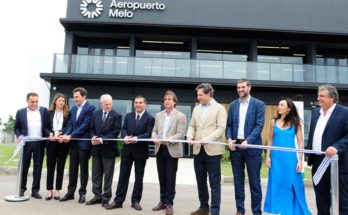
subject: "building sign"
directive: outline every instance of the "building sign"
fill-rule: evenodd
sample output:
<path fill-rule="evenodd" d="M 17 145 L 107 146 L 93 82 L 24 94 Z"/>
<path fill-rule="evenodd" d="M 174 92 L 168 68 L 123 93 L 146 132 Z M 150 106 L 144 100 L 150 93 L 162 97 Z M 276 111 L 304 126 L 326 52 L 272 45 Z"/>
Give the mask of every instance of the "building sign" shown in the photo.
<path fill-rule="evenodd" d="M 164 3 L 154 2 L 131 2 L 112 0 L 108 8 L 108 18 L 133 18 L 136 11 L 163 11 L 166 9 L 166 5 Z M 82 0 L 82 3 L 80 5 L 80 10 L 82 15 L 87 18 L 92 19 L 99 17 L 102 14 L 104 7 L 102 0 Z"/>

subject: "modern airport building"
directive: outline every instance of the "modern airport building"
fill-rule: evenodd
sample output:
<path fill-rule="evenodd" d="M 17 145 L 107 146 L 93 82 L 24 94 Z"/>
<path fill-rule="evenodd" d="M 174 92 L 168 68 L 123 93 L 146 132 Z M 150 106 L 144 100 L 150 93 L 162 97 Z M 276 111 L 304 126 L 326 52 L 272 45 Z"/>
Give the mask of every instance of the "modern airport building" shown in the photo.
<path fill-rule="evenodd" d="M 51 97 L 57 92 L 62 92 L 71 98 L 73 88 L 81 86 L 88 90 L 88 99 L 98 107 L 100 94 L 108 93 L 113 96 L 115 109 L 123 115 L 132 110 L 132 99 L 139 94 L 147 98 L 149 112 L 153 114 L 163 109 L 162 98 L 165 91 L 170 89 L 176 92 L 179 100 L 178 107 L 189 119 L 196 103 L 195 88 L 198 83 L 210 82 L 215 88 L 215 99 L 227 107 L 231 101 L 237 98 L 236 81 L 241 78 L 246 78 L 252 81 L 252 95 L 266 102 L 266 121 L 270 120 L 274 114 L 274 109 L 281 97 L 288 97 L 304 103 L 304 114 L 305 138 L 307 132 L 312 108 L 316 106 L 317 86 L 327 83 L 335 85 L 339 91 L 341 104 L 348 106 L 348 1 L 311 0 L 307 1 L 297 0 L 286 1 L 272 0 L 263 1 L 243 0 L 119 0 L 68 0 L 66 18 L 59 19 L 65 30 L 65 42 L 64 53 L 55 53 L 53 70 L 41 74 L 41 78 L 50 83 Z M 191 151 L 187 147 L 184 154 L 189 155 Z M 264 133 L 268 131 L 267 122 Z"/>

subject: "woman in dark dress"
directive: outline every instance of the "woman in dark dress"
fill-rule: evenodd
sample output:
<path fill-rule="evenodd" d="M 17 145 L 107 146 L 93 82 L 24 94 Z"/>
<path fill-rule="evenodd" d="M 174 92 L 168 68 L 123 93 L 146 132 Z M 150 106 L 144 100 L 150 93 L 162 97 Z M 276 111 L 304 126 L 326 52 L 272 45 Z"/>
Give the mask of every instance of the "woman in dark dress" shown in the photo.
<path fill-rule="evenodd" d="M 45 133 L 49 138 L 49 141 L 47 145 L 47 188 L 48 192 L 45 200 L 51 200 L 53 196 L 55 200 L 59 200 L 60 196 L 59 192 L 62 188 L 62 184 L 64 172 L 65 162 L 68 154 L 69 148 L 68 144 L 63 142 L 59 137 L 63 134 L 67 124 L 69 116 L 69 110 L 66 97 L 63 94 L 57 93 L 54 97 L 46 116 Z M 54 179 L 55 169 L 57 169 L 56 174 L 56 179 L 55 190 L 53 185 L 54 183 Z"/>

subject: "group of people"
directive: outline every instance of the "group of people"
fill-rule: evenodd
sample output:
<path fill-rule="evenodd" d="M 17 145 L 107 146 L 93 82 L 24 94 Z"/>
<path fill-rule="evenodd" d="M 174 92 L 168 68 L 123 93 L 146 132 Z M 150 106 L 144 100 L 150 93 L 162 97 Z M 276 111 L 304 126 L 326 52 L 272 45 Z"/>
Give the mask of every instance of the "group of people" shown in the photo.
<path fill-rule="evenodd" d="M 232 167 L 235 191 L 236 215 L 245 215 L 245 194 L 244 187 L 246 166 L 251 195 L 251 210 L 254 215 L 262 214 L 262 195 L 260 175 L 262 163 L 262 149 L 248 148 L 248 145 L 262 145 L 261 133 L 264 125 L 265 115 L 265 103 L 251 96 L 251 82 L 244 78 L 237 82 L 238 99 L 232 101 L 228 111 L 214 99 L 214 90 L 210 83 L 202 83 L 195 88 L 199 104 L 193 110 L 192 117 L 188 123 L 185 115 L 175 108 L 178 102 L 176 94 L 169 90 L 164 93 L 163 100 L 164 110 L 153 116 L 146 111 L 147 100 L 142 96 L 135 96 L 134 101 L 134 111 L 127 113 L 122 125 L 122 116 L 112 108 L 112 97 L 106 93 L 100 97 L 101 109 L 97 110 L 87 100 L 87 92 L 83 87 L 74 88 L 73 93 L 74 105 L 69 112 L 66 95 L 56 93 L 49 110 L 38 106 L 38 95 L 32 92 L 27 95 L 28 106 L 17 111 L 15 129 L 15 133 L 19 141 L 25 136 L 37 137 L 38 141 L 26 142 L 23 155 L 23 166 L 20 195 L 25 195 L 28 171 L 32 155 L 34 162 L 33 182 L 31 197 L 42 199 L 39 192 L 42 166 L 45 148 L 47 152 L 47 192 L 46 200 L 54 199 L 62 201 L 72 200 L 77 187 L 78 173 L 80 169 L 79 203 L 89 205 L 100 204 L 108 210 L 122 208 L 127 192 L 131 170 L 134 163 L 135 179 L 130 206 L 136 210 L 142 210 L 140 203 L 142 199 L 144 170 L 148 156 L 148 142 L 140 139 L 152 138 L 155 146 L 157 169 L 160 187 L 160 202 L 151 209 L 157 211 L 164 210 L 166 215 L 173 214 L 178 159 L 184 155 L 181 141 L 186 137 L 189 144 L 193 145 L 194 167 L 200 205 L 191 215 L 220 215 L 221 191 L 221 156 L 225 150 L 225 144 L 210 144 L 214 141 L 223 142 L 226 136 Z M 348 108 L 338 104 L 338 92 L 333 85 L 323 85 L 318 88 L 318 108 L 313 111 L 307 148 L 324 152 L 330 157 L 339 154 L 339 202 L 340 214 L 348 214 L 348 178 Z M 263 211 L 274 214 L 289 214 L 304 215 L 311 214 L 306 203 L 305 190 L 301 173 L 302 169 L 303 153 L 298 153 L 266 150 L 266 164 L 269 168 L 268 184 Z M 295 148 L 295 138 L 299 149 L 304 148 L 301 120 L 292 100 L 286 98 L 279 101 L 276 116 L 270 120 L 270 130 L 267 145 Z M 330 170 L 326 170 L 322 179 L 315 187 L 316 201 L 319 215 L 329 215 L 331 203 L 330 190 Z M 116 140 L 120 134 L 123 141 L 119 178 L 114 200 L 110 203 L 112 195 L 111 188 L 114 170 L 115 158 L 119 153 Z M 60 198 L 65 162 L 70 153 L 69 177 L 68 192 Z M 86 188 L 88 180 L 88 160 L 92 155 L 92 190 L 94 197 L 86 202 Z M 308 165 L 313 165 L 312 171 L 313 176 L 325 155 L 310 154 L 308 158 Z M 49 137 L 49 142 L 41 141 L 39 137 Z M 211 199 L 210 204 L 207 180 L 209 180 Z M 53 186 L 55 170 L 57 175 Z"/>

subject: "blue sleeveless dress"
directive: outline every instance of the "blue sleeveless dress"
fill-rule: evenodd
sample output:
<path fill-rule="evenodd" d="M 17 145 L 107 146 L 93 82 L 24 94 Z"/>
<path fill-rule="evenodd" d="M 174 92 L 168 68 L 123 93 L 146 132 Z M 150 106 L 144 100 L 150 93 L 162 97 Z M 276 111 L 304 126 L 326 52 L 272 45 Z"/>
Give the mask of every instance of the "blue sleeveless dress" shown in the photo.
<path fill-rule="evenodd" d="M 275 151 L 271 151 L 271 167 L 269 170 L 267 192 L 264 207 L 264 211 L 268 213 L 286 215 L 310 215 L 311 213 L 307 207 L 304 184 L 301 173 L 296 173 L 297 159 L 297 154 L 293 152 L 286 152 L 273 150 Z M 273 132 L 273 146 L 295 148 L 295 137 L 296 133 L 295 126 L 285 129 L 278 128 L 275 121 Z"/>

